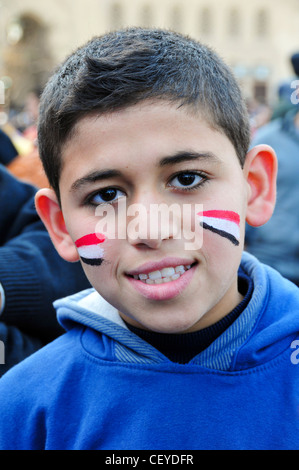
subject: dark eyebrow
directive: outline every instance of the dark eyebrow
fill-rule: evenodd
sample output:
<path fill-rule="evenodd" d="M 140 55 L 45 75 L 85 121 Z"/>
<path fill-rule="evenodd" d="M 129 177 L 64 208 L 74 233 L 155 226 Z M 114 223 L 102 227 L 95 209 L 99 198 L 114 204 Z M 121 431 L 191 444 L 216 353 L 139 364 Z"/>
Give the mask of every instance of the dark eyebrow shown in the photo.
<path fill-rule="evenodd" d="M 121 172 L 117 170 L 112 170 L 108 169 L 110 170 L 96 171 L 95 171 L 80 178 L 73 183 L 70 189 L 71 193 L 79 189 L 83 186 L 92 183 L 109 179 L 114 177 L 118 177 L 123 176 Z"/>
<path fill-rule="evenodd" d="M 183 162 L 197 160 L 208 160 L 212 162 L 219 162 L 219 158 L 214 154 L 210 152 L 205 152 L 199 153 L 191 151 L 181 151 L 173 155 L 165 157 L 160 160 L 158 164 L 160 167 L 177 164 Z M 90 173 L 77 180 L 71 185 L 70 192 L 74 192 L 86 185 L 105 180 L 117 177 L 123 177 L 123 173 L 121 171 L 113 169 L 105 169 L 107 170 L 95 171 Z"/>
<path fill-rule="evenodd" d="M 220 160 L 214 153 L 210 152 L 201 152 L 185 151 L 181 151 L 172 156 L 165 157 L 160 160 L 159 165 L 161 167 L 168 165 L 178 164 L 179 163 L 188 161 L 199 160 L 208 160 L 212 162 L 219 162 Z"/>

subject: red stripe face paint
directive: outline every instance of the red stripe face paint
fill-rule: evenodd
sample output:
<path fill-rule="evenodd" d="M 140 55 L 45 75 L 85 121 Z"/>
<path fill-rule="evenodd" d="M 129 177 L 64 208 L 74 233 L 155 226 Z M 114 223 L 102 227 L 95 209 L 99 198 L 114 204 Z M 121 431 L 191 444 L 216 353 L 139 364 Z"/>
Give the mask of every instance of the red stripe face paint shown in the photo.
<path fill-rule="evenodd" d="M 104 235 L 98 233 L 98 234 L 92 233 L 94 234 L 89 234 L 84 236 L 76 241 L 75 244 L 78 250 L 81 260 L 86 264 L 93 266 L 99 266 L 103 263 L 104 251 L 101 245 L 106 239 Z"/>
<path fill-rule="evenodd" d="M 240 216 L 236 212 L 223 210 L 211 210 L 207 211 L 204 211 L 197 214 L 200 220 L 200 224 L 203 228 L 211 231 L 231 241 L 234 245 L 238 246 L 240 241 Z"/>

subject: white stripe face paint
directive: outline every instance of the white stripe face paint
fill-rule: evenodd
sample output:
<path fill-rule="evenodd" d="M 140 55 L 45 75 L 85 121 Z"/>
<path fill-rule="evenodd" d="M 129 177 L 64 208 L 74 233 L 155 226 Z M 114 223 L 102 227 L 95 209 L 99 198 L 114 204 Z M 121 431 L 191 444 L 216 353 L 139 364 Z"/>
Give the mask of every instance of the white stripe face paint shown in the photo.
<path fill-rule="evenodd" d="M 207 211 L 204 211 L 197 214 L 199 218 L 200 224 L 204 229 L 209 230 L 231 241 L 234 245 L 238 246 L 240 241 L 240 216 L 236 212 L 223 210 L 211 210 Z"/>
<path fill-rule="evenodd" d="M 106 239 L 104 235 L 100 234 L 89 234 L 79 239 L 75 242 L 79 255 L 82 261 L 86 264 L 93 266 L 99 266 L 102 264 L 104 257 L 104 250 L 101 245 Z"/>

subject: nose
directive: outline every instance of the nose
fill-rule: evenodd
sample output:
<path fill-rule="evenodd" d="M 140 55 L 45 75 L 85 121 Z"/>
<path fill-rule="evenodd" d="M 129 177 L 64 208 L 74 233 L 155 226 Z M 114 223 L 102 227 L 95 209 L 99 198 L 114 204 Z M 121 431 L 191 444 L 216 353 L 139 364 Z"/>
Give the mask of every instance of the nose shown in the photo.
<path fill-rule="evenodd" d="M 181 223 L 180 218 L 180 206 L 174 204 L 170 206 L 164 203 L 152 203 L 144 202 L 130 205 L 127 213 L 128 217 L 127 232 L 128 241 L 131 245 L 138 246 L 142 246 L 154 249 L 160 248 L 163 242 L 172 239 L 178 235 Z"/>

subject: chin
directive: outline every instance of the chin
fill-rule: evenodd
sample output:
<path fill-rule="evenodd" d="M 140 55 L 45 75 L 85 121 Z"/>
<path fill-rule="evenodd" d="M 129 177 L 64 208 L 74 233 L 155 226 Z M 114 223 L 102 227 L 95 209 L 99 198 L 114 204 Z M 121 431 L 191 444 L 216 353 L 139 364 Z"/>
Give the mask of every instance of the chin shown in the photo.
<path fill-rule="evenodd" d="M 153 325 L 152 324 L 144 325 L 140 325 L 141 327 L 154 332 L 165 334 L 182 334 L 191 332 L 195 331 L 201 328 L 198 328 L 198 318 L 195 322 L 189 321 L 182 321 L 181 319 L 175 322 L 173 320 L 166 323 L 164 321 L 158 324 L 158 322 Z"/>

